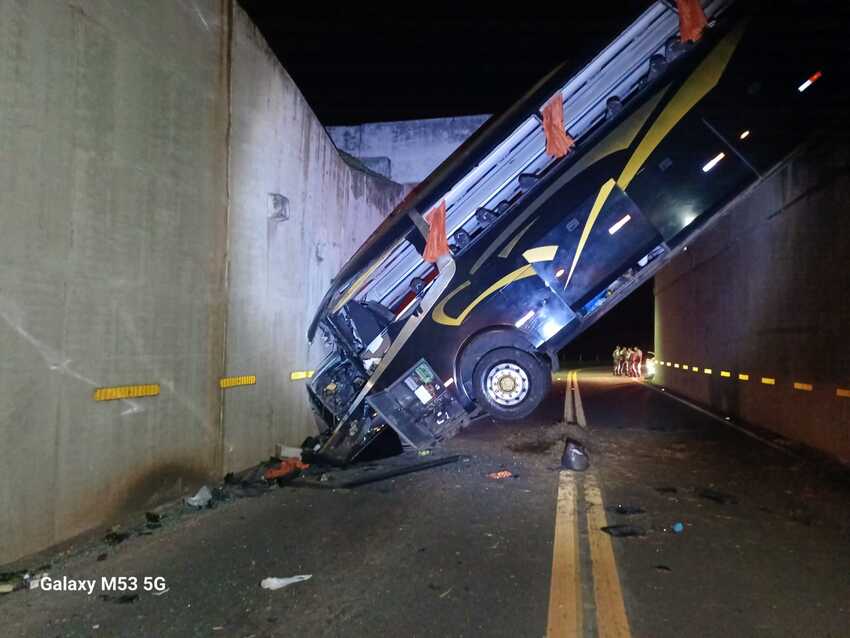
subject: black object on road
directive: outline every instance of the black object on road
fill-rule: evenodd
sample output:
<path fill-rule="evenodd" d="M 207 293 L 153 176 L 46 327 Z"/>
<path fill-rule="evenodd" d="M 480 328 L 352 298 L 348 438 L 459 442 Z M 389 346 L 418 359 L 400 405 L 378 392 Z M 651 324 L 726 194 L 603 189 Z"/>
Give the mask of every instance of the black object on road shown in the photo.
<path fill-rule="evenodd" d="M 604 532 L 614 537 L 631 537 L 644 536 L 646 533 L 642 527 L 631 525 L 615 525 L 611 526 L 607 526 L 599 528 Z"/>
<path fill-rule="evenodd" d="M 139 599 L 139 594 L 124 594 L 116 596 L 111 595 L 107 594 L 101 594 L 100 599 L 105 602 L 109 602 L 117 604 L 128 604 L 133 603 Z"/>
<path fill-rule="evenodd" d="M 607 511 L 623 515 L 632 515 L 641 514 L 645 512 L 643 508 L 633 505 L 619 504 L 615 506 L 610 506 L 606 508 Z"/>
<path fill-rule="evenodd" d="M 698 491 L 698 496 L 714 501 L 720 504 L 737 504 L 739 500 L 735 496 L 709 488 L 703 488 Z"/>
<path fill-rule="evenodd" d="M 561 463 L 562 468 L 577 471 L 584 471 L 588 469 L 589 465 L 589 457 L 586 448 L 580 443 L 572 439 L 567 439 Z"/>
<path fill-rule="evenodd" d="M 112 545 L 116 545 L 121 543 L 131 536 L 126 532 L 119 532 L 111 531 L 105 535 L 104 540 L 107 544 Z"/>
<path fill-rule="evenodd" d="M 446 457 L 432 460 L 424 462 L 398 467 L 381 472 L 377 472 L 334 485 L 338 488 L 350 488 L 384 480 L 391 478 L 432 468 L 456 462 L 465 457 L 462 455 L 454 455 Z"/>

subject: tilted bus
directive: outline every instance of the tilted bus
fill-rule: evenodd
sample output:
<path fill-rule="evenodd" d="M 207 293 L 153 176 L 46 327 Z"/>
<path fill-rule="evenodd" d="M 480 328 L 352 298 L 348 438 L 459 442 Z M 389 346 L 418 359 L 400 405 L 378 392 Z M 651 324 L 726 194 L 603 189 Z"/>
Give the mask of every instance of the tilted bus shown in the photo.
<path fill-rule="evenodd" d="M 727 203 L 777 165 L 836 104 L 829 96 L 839 70 L 832 61 L 822 20 L 800 4 L 800 14 L 753 10 L 717 0 L 705 5 L 710 24 L 697 43 L 680 43 L 678 17 L 666 2 L 656 2 L 582 70 L 557 69 L 504 114 L 491 119 L 394 210 L 335 277 L 310 326 L 308 337 L 312 342 L 319 332 L 329 352 L 308 383 L 308 394 L 320 427 L 320 457 L 335 463 L 348 463 L 386 428 L 392 428 L 407 447 L 428 447 L 448 437 L 476 415 L 487 414 L 502 420 L 528 416 L 548 393 L 559 350 L 650 277 Z M 563 100 L 566 126 L 576 146 L 558 160 L 547 155 L 539 110 L 558 92 Z M 446 228 L 452 252 L 433 264 L 422 259 L 428 228 L 424 215 L 442 201 L 447 207 Z"/>

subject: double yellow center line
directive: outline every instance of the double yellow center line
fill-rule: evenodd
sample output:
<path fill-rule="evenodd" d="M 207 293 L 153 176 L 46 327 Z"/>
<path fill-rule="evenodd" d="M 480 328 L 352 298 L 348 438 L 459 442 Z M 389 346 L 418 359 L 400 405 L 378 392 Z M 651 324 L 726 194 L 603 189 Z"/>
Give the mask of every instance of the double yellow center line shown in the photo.
<path fill-rule="evenodd" d="M 566 424 L 577 424 L 581 427 L 586 428 L 587 426 L 586 419 L 581 400 L 578 384 L 577 370 L 571 370 L 567 372 L 563 419 Z M 563 380 L 562 372 L 556 375 L 556 380 Z"/>
<path fill-rule="evenodd" d="M 631 638 L 611 537 L 600 530 L 608 524 L 603 499 L 594 473 L 589 471 L 583 475 L 564 470 L 559 474 L 547 631 L 547 638 L 578 638 L 584 635 L 582 583 L 579 499 L 582 491 L 584 499 L 584 513 L 587 529 L 597 633 L 598 638 Z M 565 422 L 579 422 L 583 427 L 587 427 L 579 391 L 576 372 L 568 372 L 565 402 Z"/>
<path fill-rule="evenodd" d="M 547 630 L 547 638 L 579 638 L 584 635 L 581 562 L 578 505 L 581 479 L 573 472 L 561 470 L 559 479 Z M 631 634 L 613 549 L 610 536 L 600 530 L 608 524 L 603 500 L 595 476 L 589 471 L 583 478 L 585 513 L 590 553 L 597 634 L 598 638 L 630 638 Z"/>

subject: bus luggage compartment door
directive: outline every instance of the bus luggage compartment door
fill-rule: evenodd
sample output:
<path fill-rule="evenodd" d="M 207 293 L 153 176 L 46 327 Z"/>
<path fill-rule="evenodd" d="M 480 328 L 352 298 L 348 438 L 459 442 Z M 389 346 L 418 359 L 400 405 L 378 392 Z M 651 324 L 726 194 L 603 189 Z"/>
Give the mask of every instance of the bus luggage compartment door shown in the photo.
<path fill-rule="evenodd" d="M 603 186 L 570 214 L 564 216 L 542 240 L 541 245 L 558 245 L 554 260 L 533 263 L 535 271 L 572 309 L 577 310 L 623 273 L 637 264 L 638 260 L 663 241 L 662 237 L 627 194 L 611 181 Z"/>

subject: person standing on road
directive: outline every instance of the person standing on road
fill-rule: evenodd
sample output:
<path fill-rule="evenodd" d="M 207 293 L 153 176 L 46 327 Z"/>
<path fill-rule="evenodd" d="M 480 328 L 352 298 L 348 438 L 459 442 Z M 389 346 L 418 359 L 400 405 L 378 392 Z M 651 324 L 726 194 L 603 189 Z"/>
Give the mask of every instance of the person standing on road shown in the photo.
<path fill-rule="evenodd" d="M 632 375 L 636 378 L 642 378 L 641 370 L 641 366 L 642 362 L 643 354 L 639 347 L 635 347 L 632 351 Z"/>
<path fill-rule="evenodd" d="M 618 377 L 619 373 L 619 367 L 620 347 L 618 344 L 613 351 L 613 375 Z"/>
<path fill-rule="evenodd" d="M 620 355 L 618 361 L 619 376 L 626 376 L 628 373 L 628 361 L 630 352 L 628 347 L 622 347 L 620 350 Z"/>

